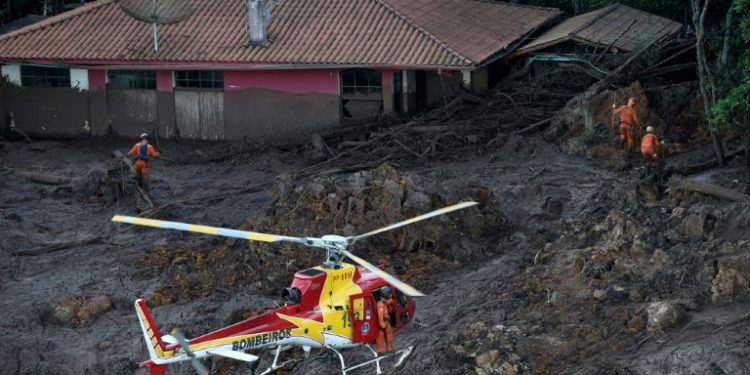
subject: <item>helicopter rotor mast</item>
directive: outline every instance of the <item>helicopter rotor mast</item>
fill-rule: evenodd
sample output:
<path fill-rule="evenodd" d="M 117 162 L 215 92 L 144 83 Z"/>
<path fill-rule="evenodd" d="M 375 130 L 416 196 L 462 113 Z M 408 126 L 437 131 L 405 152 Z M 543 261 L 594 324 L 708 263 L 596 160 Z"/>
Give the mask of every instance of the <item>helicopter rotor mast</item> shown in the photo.
<path fill-rule="evenodd" d="M 391 275 L 361 258 L 348 251 L 347 247 L 359 240 L 377 234 L 392 230 L 424 220 L 458 210 L 476 205 L 476 202 L 462 202 L 457 204 L 446 207 L 406 220 L 373 230 L 360 235 L 347 237 L 336 235 L 325 235 L 320 238 L 312 237 L 296 237 L 262 233 L 209 226 L 117 215 L 113 216 L 112 221 L 122 223 L 158 228 L 184 231 L 264 242 L 290 242 L 312 247 L 323 248 L 327 252 L 324 267 L 329 268 L 339 267 L 344 256 L 348 258 L 391 284 L 409 296 L 416 297 L 425 295 L 415 288 Z"/>

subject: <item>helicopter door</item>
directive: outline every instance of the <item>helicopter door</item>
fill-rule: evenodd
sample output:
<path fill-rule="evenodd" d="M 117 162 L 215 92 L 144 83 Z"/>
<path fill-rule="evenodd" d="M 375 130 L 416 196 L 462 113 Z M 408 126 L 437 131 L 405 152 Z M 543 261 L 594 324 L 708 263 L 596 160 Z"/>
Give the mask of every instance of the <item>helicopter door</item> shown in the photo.
<path fill-rule="evenodd" d="M 350 296 L 351 307 L 349 311 L 353 332 L 352 338 L 354 343 L 367 343 L 374 342 L 378 333 L 377 324 L 377 316 L 375 310 L 375 303 L 372 295 L 362 294 Z"/>

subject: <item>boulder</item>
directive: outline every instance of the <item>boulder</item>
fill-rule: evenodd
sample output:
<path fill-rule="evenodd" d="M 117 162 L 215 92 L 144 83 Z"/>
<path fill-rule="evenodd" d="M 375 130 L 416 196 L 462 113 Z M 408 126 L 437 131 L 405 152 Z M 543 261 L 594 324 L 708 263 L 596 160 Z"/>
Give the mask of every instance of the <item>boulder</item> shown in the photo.
<path fill-rule="evenodd" d="M 647 316 L 647 331 L 651 334 L 657 332 L 661 332 L 682 322 L 685 317 L 685 313 L 681 306 L 674 302 L 663 301 L 659 302 L 654 302 L 649 304 L 646 310 Z"/>
<path fill-rule="evenodd" d="M 745 255 L 741 256 L 729 257 L 721 259 L 718 263 L 716 276 L 713 278 L 711 286 L 711 298 L 713 303 L 728 303 L 743 299 L 750 297 L 750 256 Z"/>

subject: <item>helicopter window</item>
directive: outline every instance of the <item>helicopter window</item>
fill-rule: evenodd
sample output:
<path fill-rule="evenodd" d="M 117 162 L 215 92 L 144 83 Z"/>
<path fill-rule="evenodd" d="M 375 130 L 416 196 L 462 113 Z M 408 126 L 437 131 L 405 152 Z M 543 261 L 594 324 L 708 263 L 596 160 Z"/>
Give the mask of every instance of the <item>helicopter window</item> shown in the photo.
<path fill-rule="evenodd" d="M 298 272 L 301 274 L 307 276 L 314 276 L 319 274 L 324 273 L 324 271 L 317 269 L 313 268 L 309 268 Z"/>
<path fill-rule="evenodd" d="M 400 306 L 402 307 L 406 306 L 407 302 L 407 296 L 402 293 L 399 289 L 395 289 L 396 298 Z"/>
<path fill-rule="evenodd" d="M 337 311 L 342 311 L 344 309 L 343 306 L 337 305 L 338 306 L 334 306 L 334 309 Z"/>

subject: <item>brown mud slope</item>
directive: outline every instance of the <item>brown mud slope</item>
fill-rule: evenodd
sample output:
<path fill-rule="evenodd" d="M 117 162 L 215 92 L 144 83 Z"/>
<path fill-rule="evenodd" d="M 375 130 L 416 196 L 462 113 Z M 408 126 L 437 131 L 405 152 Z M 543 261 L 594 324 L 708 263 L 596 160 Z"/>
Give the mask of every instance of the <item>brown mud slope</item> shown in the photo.
<path fill-rule="evenodd" d="M 316 249 L 263 244 L 112 224 L 109 219 L 117 213 L 292 235 L 357 234 L 448 204 L 474 198 L 482 205 L 359 242 L 351 250 L 375 263 L 388 255 L 395 274 L 429 294 L 418 300 L 416 322 L 396 337 L 397 346 L 419 341 L 418 349 L 401 373 L 472 374 L 746 374 L 750 355 L 750 201 L 731 201 L 661 183 L 632 169 L 617 170 L 594 155 L 571 152 L 569 140 L 584 134 L 557 122 L 548 132 L 560 132 L 562 147 L 533 135 L 513 134 L 541 120 L 533 117 L 508 125 L 506 112 L 475 103 L 468 112 L 487 113 L 494 125 L 465 119 L 476 115 L 456 108 L 421 117 L 442 126 L 457 119 L 475 138 L 418 123 L 418 134 L 397 125 L 364 139 L 330 139 L 321 147 L 282 149 L 236 144 L 162 145 L 174 163 L 153 163 L 152 208 L 140 198 L 126 172 L 118 170 L 110 155 L 113 148 L 126 149 L 130 144 L 43 141 L 4 143 L 2 149 L 0 273 L 0 359 L 7 374 L 145 374 L 136 363 L 148 357 L 132 307 L 133 300 L 145 295 L 164 334 L 179 326 L 189 338 L 276 306 L 293 272 L 323 260 Z M 726 168 L 684 177 L 738 190 L 748 182 L 736 159 Z M 673 171 L 711 156 L 707 146 L 691 144 L 667 162 Z M 285 374 L 336 373 L 337 362 L 324 357 L 302 362 Z M 249 366 L 224 360 L 206 361 L 214 374 L 250 374 Z M 169 373 L 194 374 L 189 365 L 177 365 Z M 514 112 L 520 103 L 516 103 L 494 104 Z M 362 351 L 345 355 L 353 361 L 365 358 Z M 260 353 L 265 367 L 271 353 Z"/>

